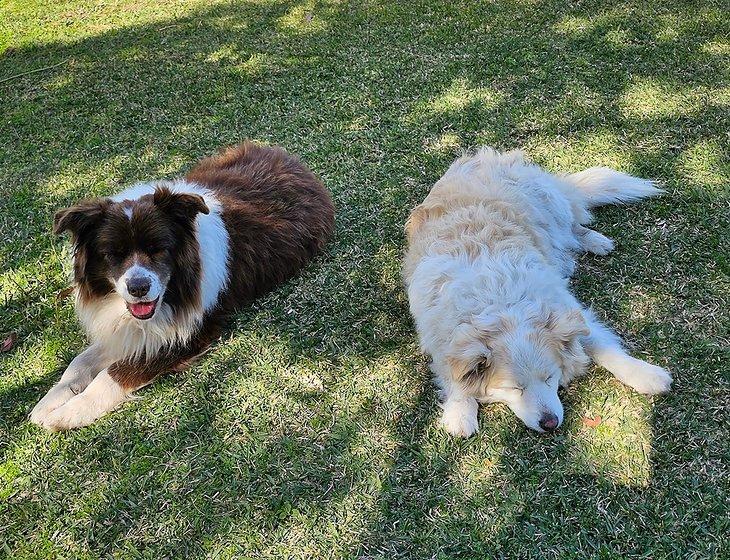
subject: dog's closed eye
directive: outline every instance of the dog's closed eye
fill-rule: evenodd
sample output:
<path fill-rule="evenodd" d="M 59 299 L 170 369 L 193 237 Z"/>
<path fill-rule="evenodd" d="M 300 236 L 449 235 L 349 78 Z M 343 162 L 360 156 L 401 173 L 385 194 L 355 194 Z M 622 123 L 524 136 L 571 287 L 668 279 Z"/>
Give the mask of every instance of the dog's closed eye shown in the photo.
<path fill-rule="evenodd" d="M 486 377 L 489 373 L 490 362 L 486 357 L 480 361 L 466 373 L 465 377 L 470 378 L 481 378 Z"/>
<path fill-rule="evenodd" d="M 487 374 L 491 364 L 490 360 L 487 358 L 482 358 L 476 366 L 473 371 L 478 374 L 483 375 Z"/>
<path fill-rule="evenodd" d="M 123 249 L 113 248 L 105 251 L 104 255 L 107 259 L 112 260 L 116 260 L 120 261 L 124 259 L 127 255 L 127 251 Z"/>
<path fill-rule="evenodd" d="M 504 386 L 498 388 L 504 391 L 519 392 L 521 396 L 524 392 L 524 387 L 516 386 Z"/>

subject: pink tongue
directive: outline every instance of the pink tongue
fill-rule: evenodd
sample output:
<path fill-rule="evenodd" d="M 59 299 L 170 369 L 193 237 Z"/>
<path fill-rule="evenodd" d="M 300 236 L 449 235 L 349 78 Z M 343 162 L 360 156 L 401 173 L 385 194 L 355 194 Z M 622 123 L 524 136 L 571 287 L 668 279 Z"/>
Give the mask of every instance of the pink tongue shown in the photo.
<path fill-rule="evenodd" d="M 151 302 L 135 303 L 129 305 L 131 311 L 133 315 L 138 316 L 145 316 L 149 314 L 154 310 L 155 306 L 155 301 Z"/>

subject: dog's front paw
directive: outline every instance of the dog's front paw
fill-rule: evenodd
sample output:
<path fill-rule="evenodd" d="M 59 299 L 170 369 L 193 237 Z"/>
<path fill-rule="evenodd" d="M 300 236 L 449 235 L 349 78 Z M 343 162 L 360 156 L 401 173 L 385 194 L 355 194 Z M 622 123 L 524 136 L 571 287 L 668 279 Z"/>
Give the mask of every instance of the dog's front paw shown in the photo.
<path fill-rule="evenodd" d="M 104 370 L 96 376 L 92 382 L 79 394 L 75 396 L 59 407 L 43 415 L 38 415 L 34 421 L 48 430 L 57 431 L 87 426 L 126 400 L 128 392 L 109 375 L 108 371 Z"/>
<path fill-rule="evenodd" d="M 72 398 L 66 403 L 42 416 L 35 419 L 31 415 L 31 420 L 35 423 L 50 431 L 62 431 L 86 426 L 92 423 L 106 412 L 98 407 L 93 400 L 87 397 L 82 393 Z"/>
<path fill-rule="evenodd" d="M 671 375 L 667 370 L 640 360 L 636 360 L 636 366 L 628 384 L 638 392 L 644 394 L 651 395 L 664 393 L 669 391 L 672 381 Z"/>
<path fill-rule="evenodd" d="M 605 256 L 614 250 L 614 242 L 609 238 L 598 232 L 591 230 L 587 230 L 582 239 L 582 247 L 587 251 L 600 256 Z"/>
<path fill-rule="evenodd" d="M 68 384 L 60 383 L 50 389 L 46 395 L 39 401 L 30 413 L 30 421 L 38 425 L 43 426 L 46 419 L 51 413 L 68 402 L 76 394 Z"/>
<path fill-rule="evenodd" d="M 440 423 L 449 434 L 459 437 L 468 437 L 474 434 L 478 429 L 478 418 L 477 414 L 478 406 L 476 402 L 458 401 L 447 401 L 444 405 L 443 412 Z"/>

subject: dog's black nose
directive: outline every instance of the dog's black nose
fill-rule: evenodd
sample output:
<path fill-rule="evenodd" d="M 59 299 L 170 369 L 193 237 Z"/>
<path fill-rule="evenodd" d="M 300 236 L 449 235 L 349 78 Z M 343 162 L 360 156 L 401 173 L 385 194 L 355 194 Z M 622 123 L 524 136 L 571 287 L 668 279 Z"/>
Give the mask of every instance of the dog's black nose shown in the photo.
<path fill-rule="evenodd" d="M 555 430 L 558 426 L 558 419 L 556 415 L 551 413 L 544 413 L 539 422 L 540 427 L 547 432 L 551 432 Z"/>
<path fill-rule="evenodd" d="M 142 277 L 133 277 L 126 280 L 128 293 L 135 297 L 142 297 L 146 295 L 149 291 L 151 283 L 148 277 L 140 276 Z"/>

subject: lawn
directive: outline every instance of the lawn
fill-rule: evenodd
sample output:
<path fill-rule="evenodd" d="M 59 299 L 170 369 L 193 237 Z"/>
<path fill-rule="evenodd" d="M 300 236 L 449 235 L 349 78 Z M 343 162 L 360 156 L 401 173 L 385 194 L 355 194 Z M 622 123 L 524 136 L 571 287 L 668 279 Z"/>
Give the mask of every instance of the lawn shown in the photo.
<path fill-rule="evenodd" d="M 11 559 L 178 558 L 730 558 L 730 381 L 728 373 L 730 214 L 730 20 L 727 1 L 502 0 L 478 1 L 231 2 L 135 0 L 75 1 L 2 0 L 0 9 L 0 334 L 17 333 L 17 346 L 0 356 L 0 557 Z M 461 150 L 483 144 L 526 149 L 536 162 L 558 172 L 604 164 L 661 182 L 666 196 L 634 206 L 600 209 L 595 227 L 618 242 L 610 257 L 582 257 L 574 284 L 577 294 L 626 339 L 636 355 L 671 369 L 676 379 L 670 395 L 651 399 L 635 394 L 598 368 L 563 393 L 567 419 L 558 434 L 547 437 L 528 432 L 504 406 L 482 407 L 478 435 L 456 441 L 439 429 L 437 398 L 415 336 L 399 274 L 405 218 Z M 301 156 L 332 192 L 338 209 L 336 234 L 327 252 L 298 277 L 240 314 L 215 349 L 188 371 L 166 377 L 92 427 L 54 435 L 29 424 L 26 415 L 85 343 L 69 300 L 58 296 L 68 284 L 68 244 L 50 234 L 53 211 L 82 197 L 108 194 L 134 181 L 181 174 L 200 158 L 245 137 L 282 145 Z"/>

